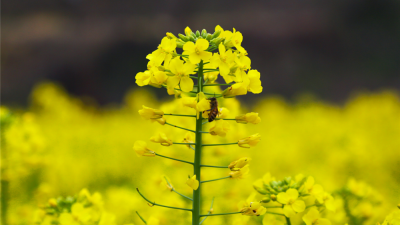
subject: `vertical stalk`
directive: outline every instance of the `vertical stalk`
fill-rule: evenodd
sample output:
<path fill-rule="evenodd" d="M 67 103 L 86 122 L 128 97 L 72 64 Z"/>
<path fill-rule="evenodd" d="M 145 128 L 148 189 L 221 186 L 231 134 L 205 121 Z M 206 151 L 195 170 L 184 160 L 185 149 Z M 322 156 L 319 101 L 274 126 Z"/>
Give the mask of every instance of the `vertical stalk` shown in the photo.
<path fill-rule="evenodd" d="M 201 206 L 200 208 L 201 192 L 201 179 L 200 181 L 201 173 L 201 161 L 202 139 L 202 112 L 198 112 L 199 116 L 196 120 L 196 131 L 195 136 L 196 134 L 195 141 L 196 145 L 195 148 L 194 169 L 194 173 L 196 177 L 199 182 L 199 186 L 197 190 L 193 190 L 192 224 L 193 225 L 199 225 L 200 221 L 200 212 Z M 199 93 L 203 91 L 203 61 L 201 60 L 198 67 L 198 86 L 197 93 Z"/>

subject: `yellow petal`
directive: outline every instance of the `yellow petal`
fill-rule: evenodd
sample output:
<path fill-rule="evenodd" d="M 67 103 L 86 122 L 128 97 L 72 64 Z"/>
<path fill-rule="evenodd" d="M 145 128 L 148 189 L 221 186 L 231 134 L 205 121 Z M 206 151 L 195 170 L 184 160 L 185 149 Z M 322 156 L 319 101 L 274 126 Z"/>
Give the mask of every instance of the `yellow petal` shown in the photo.
<path fill-rule="evenodd" d="M 292 207 L 295 212 L 302 212 L 304 211 L 306 206 L 305 205 L 304 201 L 301 200 L 297 200 L 293 202 Z"/>
<path fill-rule="evenodd" d="M 181 90 L 185 92 L 189 92 L 193 90 L 194 83 L 192 79 L 186 76 L 185 76 L 181 78 L 180 85 Z"/>
<path fill-rule="evenodd" d="M 298 198 L 299 194 L 297 190 L 292 188 L 290 190 L 289 188 L 286 192 L 291 200 L 296 200 Z"/>
<path fill-rule="evenodd" d="M 288 194 L 284 192 L 282 192 L 278 194 L 277 198 L 278 202 L 282 204 L 286 204 L 288 203 L 290 199 Z"/>
<path fill-rule="evenodd" d="M 199 39 L 195 42 L 197 43 L 195 44 L 197 49 L 200 51 L 205 51 L 209 46 L 209 42 L 205 39 Z"/>
<path fill-rule="evenodd" d="M 181 77 L 179 76 L 170 76 L 172 77 L 168 77 L 167 84 L 167 88 L 171 90 L 175 90 L 174 89 L 179 83 L 181 79 Z"/>
<path fill-rule="evenodd" d="M 291 217 L 295 215 L 295 213 L 290 205 L 285 205 L 283 209 L 283 211 L 286 217 Z"/>

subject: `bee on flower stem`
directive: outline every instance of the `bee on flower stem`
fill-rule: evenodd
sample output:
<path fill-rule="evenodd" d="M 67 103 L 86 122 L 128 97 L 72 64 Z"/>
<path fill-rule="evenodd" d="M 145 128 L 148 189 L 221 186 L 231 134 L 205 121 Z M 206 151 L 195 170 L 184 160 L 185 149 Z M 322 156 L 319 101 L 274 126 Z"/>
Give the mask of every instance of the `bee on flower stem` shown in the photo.
<path fill-rule="evenodd" d="M 218 107 L 218 103 L 217 98 L 213 97 L 208 99 L 209 101 L 210 99 L 210 105 L 211 109 L 208 111 L 210 111 L 208 115 L 208 122 L 212 122 L 217 117 L 219 113 Z"/>

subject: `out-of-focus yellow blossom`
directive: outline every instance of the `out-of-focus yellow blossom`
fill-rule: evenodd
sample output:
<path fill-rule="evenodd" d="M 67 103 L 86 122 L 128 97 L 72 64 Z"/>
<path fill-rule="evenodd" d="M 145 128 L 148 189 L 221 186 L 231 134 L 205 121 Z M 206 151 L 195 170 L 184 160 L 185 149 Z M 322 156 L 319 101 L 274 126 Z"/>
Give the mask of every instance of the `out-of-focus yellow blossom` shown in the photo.
<path fill-rule="evenodd" d="M 221 107 L 220 109 L 219 107 L 219 112 L 218 117 L 221 119 L 227 118 L 230 112 L 227 108 L 223 107 Z"/>
<path fill-rule="evenodd" d="M 331 194 L 330 194 L 326 192 L 323 192 L 315 195 L 317 199 L 317 200 L 320 204 L 324 204 L 327 209 L 331 211 L 335 211 L 336 209 L 335 201 Z"/>
<path fill-rule="evenodd" d="M 150 138 L 150 141 L 157 143 L 159 143 L 164 146 L 169 146 L 173 144 L 172 140 L 171 140 L 167 137 L 165 133 L 159 132 L 158 134 Z"/>
<path fill-rule="evenodd" d="M 323 191 L 323 187 L 321 185 L 317 184 L 315 184 L 315 181 L 313 177 L 311 176 L 309 176 L 305 182 L 304 185 L 305 193 L 308 194 L 315 196 L 320 195 L 322 195 Z"/>
<path fill-rule="evenodd" d="M 196 97 L 184 97 L 180 98 L 182 99 L 182 104 L 185 106 L 190 107 L 196 109 L 197 101 Z"/>
<path fill-rule="evenodd" d="M 201 92 L 197 94 L 197 97 L 198 101 L 196 105 L 196 109 L 197 113 L 199 113 L 210 109 L 211 108 L 210 103 L 210 101 L 206 98 L 204 93 L 202 92 Z"/>
<path fill-rule="evenodd" d="M 365 197 L 371 194 L 372 190 L 372 188 L 368 185 L 365 183 L 360 181 L 356 181 L 354 178 L 350 178 L 348 182 L 347 186 L 352 193 L 360 197 Z"/>
<path fill-rule="evenodd" d="M 235 117 L 237 123 L 241 123 L 246 124 L 248 123 L 257 124 L 261 122 L 261 119 L 258 115 L 258 113 L 252 112 L 249 113 L 241 115 Z"/>
<path fill-rule="evenodd" d="M 278 217 L 274 215 L 268 214 L 266 214 L 263 219 L 262 222 L 263 225 L 285 225 L 285 222 L 283 221 L 283 217 Z"/>
<path fill-rule="evenodd" d="M 304 222 L 307 224 L 305 225 L 331 225 L 331 223 L 328 219 L 322 218 L 321 219 L 320 213 L 316 207 L 312 207 L 307 213 L 307 214 L 302 217 Z"/>
<path fill-rule="evenodd" d="M 197 190 L 199 186 L 199 182 L 196 178 L 196 175 L 192 175 L 194 176 L 188 178 L 186 182 L 186 184 L 194 190 Z"/>
<path fill-rule="evenodd" d="M 215 125 L 209 129 L 210 134 L 213 135 L 219 135 L 217 136 L 225 137 L 227 132 L 230 130 L 230 126 L 229 122 L 228 122 L 224 120 L 215 120 Z"/>
<path fill-rule="evenodd" d="M 247 94 L 247 90 L 248 84 L 242 82 L 240 83 L 236 83 L 234 84 L 230 87 L 224 90 L 222 94 L 223 94 L 224 98 L 229 98 L 234 97 L 238 95 L 245 95 Z"/>
<path fill-rule="evenodd" d="M 242 158 L 241 158 L 235 161 L 231 162 L 229 166 L 228 167 L 231 171 L 235 171 L 240 169 L 247 165 L 248 165 L 248 164 L 251 160 L 252 159 L 248 157 L 244 157 Z"/>
<path fill-rule="evenodd" d="M 147 148 L 147 143 L 143 141 L 136 141 L 133 148 L 138 156 L 146 156 L 153 157 L 155 156 L 155 152 Z"/>
<path fill-rule="evenodd" d="M 400 210 L 397 210 L 393 212 L 387 216 L 383 224 L 381 225 L 400 225 Z"/>
<path fill-rule="evenodd" d="M 186 42 L 184 46 L 183 47 L 183 55 L 188 55 L 189 57 L 189 61 L 194 64 L 198 64 L 201 60 L 206 61 L 210 61 L 208 60 L 212 57 L 212 53 L 206 51 L 209 46 L 209 42 L 207 40 L 203 39 L 199 39 L 195 42 L 197 43 L 190 42 Z"/>
<path fill-rule="evenodd" d="M 261 140 L 261 135 L 257 133 L 245 138 L 239 140 L 238 143 L 239 147 L 247 148 L 254 147 L 258 144 L 257 143 Z"/>
<path fill-rule="evenodd" d="M 151 72 L 147 70 L 148 71 L 142 72 L 137 73 L 135 77 L 136 81 L 136 84 L 138 84 L 138 86 L 143 86 L 148 85 L 152 77 L 152 76 Z"/>
<path fill-rule="evenodd" d="M 298 199 L 299 193 L 296 189 L 291 188 L 286 191 L 287 192 L 282 192 L 278 194 L 277 199 L 279 203 L 284 204 L 284 206 L 283 211 L 286 217 L 291 217 L 295 215 L 295 213 L 302 212 L 305 210 L 305 204 L 303 200 Z"/>
<path fill-rule="evenodd" d="M 235 168 L 237 169 L 232 171 L 228 174 L 234 179 L 235 178 L 239 179 L 246 178 L 249 173 L 249 165 L 246 165 L 241 168 Z"/>
<path fill-rule="evenodd" d="M 159 225 L 160 224 L 160 220 L 159 219 L 154 217 L 150 217 L 146 222 L 147 222 L 147 225 Z"/>
<path fill-rule="evenodd" d="M 253 92 L 251 93 L 257 94 L 261 93 L 263 89 L 261 85 L 260 74 L 257 70 L 250 70 L 247 75 L 249 79 L 248 91 Z"/>
<path fill-rule="evenodd" d="M 241 215 L 254 216 L 259 216 L 265 214 L 267 210 L 265 210 L 267 209 L 260 204 L 262 203 L 256 202 L 250 202 L 249 204 L 244 206 L 240 211 L 243 214 Z"/>
<path fill-rule="evenodd" d="M 195 135 L 191 132 L 186 132 L 186 133 L 182 142 L 185 143 L 195 143 Z M 187 145 L 187 146 L 189 149 L 191 145 Z"/>
<path fill-rule="evenodd" d="M 167 81 L 167 88 L 170 90 L 174 90 L 174 88 L 178 85 L 180 85 L 181 90 L 185 92 L 189 92 L 193 90 L 194 83 L 192 79 L 188 76 L 191 74 L 195 74 L 194 70 L 196 66 L 194 64 L 187 62 L 186 63 L 178 57 L 175 58 L 171 60 L 169 68 L 171 72 L 175 76 L 170 76 Z"/>
<path fill-rule="evenodd" d="M 152 119 L 158 119 L 163 117 L 164 113 L 162 110 L 154 109 L 147 107 L 143 105 L 143 109 L 139 110 L 139 114 L 145 119 L 147 120 Z"/>
<path fill-rule="evenodd" d="M 164 37 L 161 42 L 161 43 L 158 47 L 158 49 L 153 52 L 146 57 L 148 59 L 151 61 L 152 61 L 157 65 L 162 65 L 160 64 L 164 61 L 169 61 L 172 57 L 172 55 L 176 48 L 176 41 L 175 39 L 171 39 L 167 37 Z"/>
<path fill-rule="evenodd" d="M 139 86 L 151 85 L 155 87 L 160 88 L 165 81 L 166 81 L 168 77 L 164 71 L 158 71 L 158 69 L 147 70 L 144 72 L 140 72 L 136 74 L 135 78 L 138 85 Z"/>

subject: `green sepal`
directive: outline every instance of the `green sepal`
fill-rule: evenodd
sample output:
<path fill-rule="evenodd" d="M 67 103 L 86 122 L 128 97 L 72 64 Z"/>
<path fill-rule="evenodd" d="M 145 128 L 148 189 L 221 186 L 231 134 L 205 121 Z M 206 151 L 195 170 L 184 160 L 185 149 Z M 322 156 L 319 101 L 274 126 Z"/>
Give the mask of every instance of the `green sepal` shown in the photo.
<path fill-rule="evenodd" d="M 216 38 L 221 34 L 221 30 L 218 30 L 213 33 L 215 34 L 212 34 L 212 39 Z"/>

